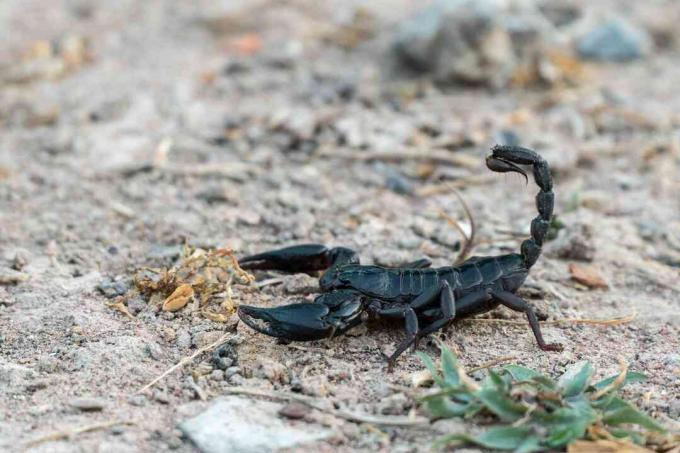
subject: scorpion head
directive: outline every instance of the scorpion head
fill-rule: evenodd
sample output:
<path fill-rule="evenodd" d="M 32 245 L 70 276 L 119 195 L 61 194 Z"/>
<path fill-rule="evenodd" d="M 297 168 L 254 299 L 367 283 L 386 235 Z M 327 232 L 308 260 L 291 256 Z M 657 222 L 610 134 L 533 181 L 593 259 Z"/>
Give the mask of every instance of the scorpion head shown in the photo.
<path fill-rule="evenodd" d="M 361 320 L 361 315 L 365 307 L 364 297 L 355 291 L 347 290 L 338 290 L 318 296 L 314 303 L 299 303 L 273 308 L 268 308 L 248 306 L 240 306 L 238 310 L 239 317 L 245 324 L 258 331 L 267 335 L 294 341 L 307 341 L 328 338 L 344 332 L 357 325 Z"/>

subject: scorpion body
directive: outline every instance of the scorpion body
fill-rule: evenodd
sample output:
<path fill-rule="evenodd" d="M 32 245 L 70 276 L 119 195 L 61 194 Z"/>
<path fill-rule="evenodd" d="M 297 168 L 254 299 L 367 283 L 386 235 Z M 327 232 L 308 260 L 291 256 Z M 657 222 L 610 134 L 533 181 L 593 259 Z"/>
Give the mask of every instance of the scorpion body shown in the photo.
<path fill-rule="evenodd" d="M 340 334 L 360 323 L 364 312 L 380 317 L 404 319 L 406 338 L 400 342 L 388 360 L 389 370 L 393 367 L 395 360 L 411 345 L 415 346 L 420 338 L 444 327 L 454 320 L 490 311 L 500 305 L 525 313 L 539 347 L 544 350 L 561 351 L 561 345 L 544 343 L 537 316 L 532 306 L 515 294 L 524 282 L 531 268 L 540 255 L 544 238 L 549 226 L 554 202 L 552 180 L 547 162 L 533 150 L 512 146 L 495 146 L 486 162 L 489 169 L 498 172 L 518 172 L 527 178 L 526 173 L 517 165 L 532 165 L 535 180 L 540 189 L 536 199 L 538 215 L 531 223 L 531 236 L 522 243 L 520 252 L 497 256 L 473 257 L 456 266 L 431 268 L 429 260 L 421 260 L 396 268 L 359 264 L 358 253 L 343 247 L 329 248 L 315 244 L 293 246 L 246 257 L 240 260 L 245 269 L 276 269 L 291 272 L 325 270 L 318 283 L 323 293 L 312 303 L 300 303 L 275 308 L 239 307 L 239 316 L 248 325 L 258 331 L 273 336 L 296 341 L 316 340 Z"/>

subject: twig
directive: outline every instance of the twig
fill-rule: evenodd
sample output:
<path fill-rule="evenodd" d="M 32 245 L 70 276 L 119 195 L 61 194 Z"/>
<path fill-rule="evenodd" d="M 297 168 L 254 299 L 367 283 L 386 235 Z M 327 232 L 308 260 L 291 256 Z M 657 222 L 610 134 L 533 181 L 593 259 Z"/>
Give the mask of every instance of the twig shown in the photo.
<path fill-rule="evenodd" d="M 191 355 L 182 359 L 153 380 L 134 393 L 142 393 L 153 386 L 177 369 L 189 363 L 200 354 L 212 350 L 229 340 L 233 334 L 229 333 L 221 337 L 216 341 L 206 346 L 199 349 Z"/>
<path fill-rule="evenodd" d="M 45 442 L 67 439 L 79 434 L 112 427 L 118 425 L 132 425 L 136 423 L 134 421 L 116 420 L 115 421 L 111 421 L 86 425 L 67 430 L 57 431 L 30 441 L 25 444 L 25 448 L 29 448 Z"/>
<path fill-rule="evenodd" d="M 634 320 L 637 316 L 636 312 L 634 312 L 628 316 L 609 319 L 600 319 L 602 320 L 583 318 L 569 318 L 546 321 L 540 321 L 540 324 L 545 325 L 550 325 L 568 323 L 598 325 L 618 325 L 628 323 Z M 469 318 L 468 321 L 486 323 L 492 323 L 512 325 L 526 325 L 526 321 L 520 321 L 492 318 Z"/>
<path fill-rule="evenodd" d="M 473 368 L 469 369 L 468 372 L 470 373 L 484 369 L 486 369 L 496 365 L 514 360 L 518 358 L 515 356 L 503 356 L 505 357 L 500 357 Z"/>
<path fill-rule="evenodd" d="M 463 261 L 471 251 L 474 244 L 476 229 L 475 223 L 470 210 L 467 204 L 460 193 L 452 186 L 449 187 L 459 200 L 463 207 L 470 225 L 470 235 L 468 236 L 458 221 L 450 217 L 447 213 L 440 209 L 440 214 L 446 219 L 448 223 L 454 226 L 464 238 L 464 244 L 456 259 L 455 263 L 459 263 Z"/>
<path fill-rule="evenodd" d="M 282 277 L 274 277 L 257 282 L 253 285 L 257 288 L 260 289 L 264 287 L 272 285 L 276 285 L 284 282 L 286 278 Z"/>
<path fill-rule="evenodd" d="M 314 399 L 300 395 L 239 387 L 230 387 L 223 390 L 226 394 L 244 395 L 268 398 L 287 401 L 295 401 L 308 406 L 312 408 L 352 422 L 367 423 L 377 425 L 400 426 L 417 426 L 426 424 L 429 422 L 426 418 L 420 417 L 411 418 L 407 417 L 389 416 L 375 416 L 367 414 L 355 413 L 343 410 L 327 408 Z"/>

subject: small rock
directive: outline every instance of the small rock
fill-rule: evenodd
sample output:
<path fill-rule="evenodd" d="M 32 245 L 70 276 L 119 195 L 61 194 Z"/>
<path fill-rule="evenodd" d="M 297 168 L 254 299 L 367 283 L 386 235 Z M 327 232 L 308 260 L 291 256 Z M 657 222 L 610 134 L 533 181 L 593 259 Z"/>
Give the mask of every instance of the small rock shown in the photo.
<path fill-rule="evenodd" d="M 385 415 L 398 415 L 402 414 L 406 412 L 410 406 L 410 402 L 408 398 L 405 394 L 401 393 L 398 393 L 382 399 L 378 405 L 378 413 Z"/>
<path fill-rule="evenodd" d="M 278 414 L 284 417 L 292 419 L 301 419 L 305 417 L 310 411 L 309 406 L 296 402 L 292 402 L 285 405 L 279 410 Z"/>
<path fill-rule="evenodd" d="M 578 40 L 577 45 L 578 54 L 583 58 L 591 60 L 616 62 L 633 60 L 641 57 L 646 53 L 650 45 L 650 38 L 645 32 L 622 20 L 615 20 L 598 25 Z"/>
<path fill-rule="evenodd" d="M 214 381 L 220 381 L 224 380 L 225 376 L 225 375 L 224 371 L 220 370 L 213 370 L 210 374 L 210 379 Z"/>
<path fill-rule="evenodd" d="M 180 330 L 177 334 L 176 344 L 179 348 L 184 349 L 188 349 L 191 345 L 191 337 L 190 333 L 186 330 Z"/>
<path fill-rule="evenodd" d="M 295 274 L 288 277 L 284 280 L 283 287 L 284 291 L 288 294 L 307 294 L 319 291 L 318 284 L 318 279 L 306 274 Z"/>
<path fill-rule="evenodd" d="M 593 260 L 595 255 L 595 248 L 592 242 L 592 230 L 588 225 L 582 224 L 578 224 L 561 230 L 556 240 L 550 242 L 546 245 L 547 253 L 558 257 L 564 259 L 583 261 L 589 262 Z"/>
<path fill-rule="evenodd" d="M 240 367 L 236 366 L 229 366 L 225 371 L 225 377 L 226 379 L 230 379 L 233 376 L 239 374 L 240 370 Z"/>
<path fill-rule="evenodd" d="M 238 362 L 238 354 L 236 349 L 232 343 L 228 342 L 229 343 L 224 344 L 217 348 L 213 352 L 211 360 L 215 367 L 222 370 L 226 370 L 234 365 Z"/>
<path fill-rule="evenodd" d="M 297 446 L 327 438 L 333 433 L 329 430 L 304 424 L 292 426 L 282 420 L 277 414 L 280 405 L 269 402 L 252 400 L 234 396 L 215 401 L 206 411 L 191 419 L 183 421 L 178 428 L 204 453 L 225 453 L 237 452 L 244 453 L 270 451 L 277 451 L 283 449 L 293 449 Z"/>
<path fill-rule="evenodd" d="M 128 291 L 129 285 L 128 283 L 122 280 L 114 280 L 110 278 L 105 278 L 97 287 L 100 292 L 107 298 L 112 298 L 125 295 Z"/>
<path fill-rule="evenodd" d="M 142 297 L 136 296 L 128 299 L 126 304 L 128 309 L 131 313 L 131 314 L 135 315 L 139 313 L 144 310 L 147 306 L 147 304 Z"/>
<path fill-rule="evenodd" d="M 232 375 L 228 378 L 228 383 L 234 386 L 241 386 L 245 384 L 246 383 L 246 379 L 240 374 L 237 373 Z M 226 372 L 225 375 L 226 377 Z"/>
<path fill-rule="evenodd" d="M 0 284 L 17 284 L 25 281 L 29 278 L 28 274 L 9 268 L 5 267 L 0 267 Z"/>
<path fill-rule="evenodd" d="M 253 376 L 259 378 L 267 379 L 274 384 L 278 383 L 285 384 L 289 382 L 288 370 L 283 364 L 269 359 L 259 359 L 255 365 Z"/>
<path fill-rule="evenodd" d="M 393 53 L 401 67 L 412 72 L 426 72 L 431 74 L 436 81 L 444 83 L 457 82 L 483 84 L 498 87 L 506 86 L 516 74 L 528 68 L 534 68 L 543 47 L 553 39 L 551 32 L 554 28 L 538 10 L 530 6 L 511 7 L 509 2 L 501 2 L 490 0 L 438 0 L 401 24 L 393 41 Z"/>
<path fill-rule="evenodd" d="M 20 248 L 15 250 L 14 256 L 12 260 L 12 266 L 15 270 L 20 271 L 27 265 L 28 265 L 31 259 L 31 255 L 29 251 L 25 249 Z"/>
<path fill-rule="evenodd" d="M 143 395 L 133 395 L 129 397 L 128 396 L 127 402 L 131 405 L 135 406 L 140 407 L 145 405 L 147 401 L 147 398 Z"/>
<path fill-rule="evenodd" d="M 166 439 L 166 443 L 169 449 L 174 450 L 178 449 L 182 447 L 183 443 L 181 438 L 177 436 L 171 436 Z"/>
<path fill-rule="evenodd" d="M 157 360 L 161 360 L 163 357 L 163 350 L 160 345 L 154 342 L 147 342 L 145 345 L 145 351 L 152 359 Z"/>
<path fill-rule="evenodd" d="M 469 429 L 464 422 L 459 419 L 450 418 L 436 421 L 431 425 L 433 430 L 437 433 L 448 435 L 448 434 L 461 433 L 465 432 Z"/>
<path fill-rule="evenodd" d="M 106 404 L 101 400 L 96 398 L 88 397 L 78 397 L 80 398 L 75 398 L 69 401 L 70 406 L 83 412 L 95 412 L 103 410 Z"/>
<path fill-rule="evenodd" d="M 153 393 L 153 399 L 158 402 L 162 404 L 169 404 L 170 400 L 168 394 L 160 390 L 156 389 Z"/>

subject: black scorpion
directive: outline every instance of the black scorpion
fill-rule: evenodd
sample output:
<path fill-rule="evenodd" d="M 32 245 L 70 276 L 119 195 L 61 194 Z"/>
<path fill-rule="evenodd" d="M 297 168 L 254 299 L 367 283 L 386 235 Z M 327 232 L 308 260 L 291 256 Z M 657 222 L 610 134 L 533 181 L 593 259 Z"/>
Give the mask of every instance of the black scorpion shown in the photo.
<path fill-rule="evenodd" d="M 547 344 L 543 339 L 536 313 L 531 305 L 515 294 L 524 282 L 530 270 L 540 255 L 542 245 L 550 224 L 554 203 L 553 185 L 548 163 L 533 150 L 515 146 L 495 146 L 486 160 L 487 167 L 494 172 L 518 172 L 528 180 L 527 174 L 517 165 L 532 165 L 535 182 L 541 188 L 536 197 L 538 216 L 531 221 L 530 237 L 521 244 L 520 252 L 496 256 L 475 256 L 456 266 L 430 268 L 431 263 L 426 258 L 395 269 L 371 265 L 360 265 L 358 254 L 353 250 L 342 247 L 330 248 L 315 244 L 293 246 L 245 257 L 239 261 L 247 269 L 272 269 L 290 272 L 310 272 L 326 269 L 318 283 L 323 293 L 312 303 L 299 303 L 273 308 L 240 306 L 238 312 L 241 320 L 253 329 L 271 336 L 294 341 L 319 340 L 343 333 L 360 323 L 364 312 L 380 317 L 404 319 L 406 336 L 387 360 L 390 371 L 397 358 L 411 345 L 416 346 L 419 339 L 444 327 L 454 320 L 490 311 L 500 305 L 525 313 L 539 347 L 546 351 L 562 351 L 560 344 Z"/>

